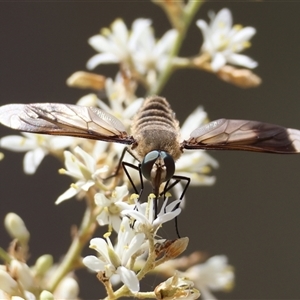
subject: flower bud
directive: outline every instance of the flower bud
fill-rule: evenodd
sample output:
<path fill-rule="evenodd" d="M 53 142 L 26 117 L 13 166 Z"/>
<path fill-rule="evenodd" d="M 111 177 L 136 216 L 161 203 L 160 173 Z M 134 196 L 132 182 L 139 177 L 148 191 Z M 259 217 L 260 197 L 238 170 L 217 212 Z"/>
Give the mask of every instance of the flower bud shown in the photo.
<path fill-rule="evenodd" d="M 4 223 L 6 229 L 9 234 L 12 238 L 17 239 L 20 243 L 25 244 L 27 244 L 30 237 L 30 234 L 27 229 L 24 222 L 23 221 L 17 214 L 13 213 L 8 213 L 5 218 Z"/>
<path fill-rule="evenodd" d="M 78 297 L 79 291 L 79 287 L 77 282 L 74 278 L 70 277 L 67 277 L 63 279 L 56 289 L 54 293 L 55 297 L 55 299 L 75 299 Z"/>
<path fill-rule="evenodd" d="M 51 255 L 47 254 L 40 256 L 36 261 L 35 266 L 34 264 L 34 269 L 36 273 L 36 275 L 43 275 L 52 267 L 53 263 L 53 258 Z"/>
<path fill-rule="evenodd" d="M 42 300 L 54 300 L 54 298 L 53 294 L 48 291 L 44 290 L 43 290 L 40 295 L 39 299 Z"/>
<path fill-rule="evenodd" d="M 31 289 L 34 284 L 34 282 L 32 274 L 30 269 L 27 265 L 27 264 L 21 262 L 15 259 L 13 259 L 10 264 L 10 272 L 15 279 L 22 285 L 24 289 L 28 290 L 32 290 Z"/>
<path fill-rule="evenodd" d="M 10 295 L 14 295 L 14 294 L 18 293 L 18 285 L 16 281 L 6 272 L 2 270 L 0 270 L 0 290 L 2 290 L 6 293 Z"/>

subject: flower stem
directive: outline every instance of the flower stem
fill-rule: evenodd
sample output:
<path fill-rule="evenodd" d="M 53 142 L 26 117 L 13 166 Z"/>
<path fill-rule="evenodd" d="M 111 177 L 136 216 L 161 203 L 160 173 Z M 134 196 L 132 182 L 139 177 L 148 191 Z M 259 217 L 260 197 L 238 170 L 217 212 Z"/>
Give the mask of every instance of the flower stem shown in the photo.
<path fill-rule="evenodd" d="M 83 248 L 89 240 L 93 234 L 96 228 L 95 220 L 97 215 L 92 208 L 88 205 L 84 214 L 80 228 L 76 234 L 62 262 L 55 271 L 49 282 L 48 287 L 48 291 L 54 292 L 56 288 L 62 279 L 71 271 L 81 265 L 81 259 L 80 255 Z"/>
<path fill-rule="evenodd" d="M 186 33 L 194 16 L 204 1 L 198 0 L 199 1 L 190 0 L 186 5 L 184 9 L 182 26 L 180 31 L 178 29 L 178 34 L 169 58 L 168 63 L 166 67 L 162 72 L 159 77 L 156 84 L 149 89 L 148 94 L 153 95 L 158 95 L 161 91 L 167 82 L 173 70 L 172 59 L 177 56 L 180 50 L 183 41 L 186 35 Z"/>

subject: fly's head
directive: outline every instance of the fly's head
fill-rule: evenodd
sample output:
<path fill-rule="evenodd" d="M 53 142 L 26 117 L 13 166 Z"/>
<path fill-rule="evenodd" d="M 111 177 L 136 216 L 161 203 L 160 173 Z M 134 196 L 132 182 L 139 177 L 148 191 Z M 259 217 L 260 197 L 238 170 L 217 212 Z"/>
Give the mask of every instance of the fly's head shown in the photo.
<path fill-rule="evenodd" d="M 144 158 L 141 164 L 141 171 L 144 177 L 151 182 L 154 188 L 158 189 L 161 183 L 165 182 L 172 178 L 175 172 L 175 163 L 173 158 L 171 155 L 164 151 L 157 150 L 153 150 L 148 153 Z"/>

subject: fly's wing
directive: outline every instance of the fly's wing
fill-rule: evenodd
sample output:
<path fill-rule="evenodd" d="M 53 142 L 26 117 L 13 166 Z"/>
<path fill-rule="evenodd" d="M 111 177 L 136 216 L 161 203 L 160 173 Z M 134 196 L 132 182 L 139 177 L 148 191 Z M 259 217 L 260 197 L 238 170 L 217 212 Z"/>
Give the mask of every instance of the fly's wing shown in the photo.
<path fill-rule="evenodd" d="M 192 132 L 189 139 L 181 144 L 182 148 L 191 149 L 238 150 L 243 150 L 260 152 L 281 153 L 300 153 L 300 131 L 295 129 L 289 129 L 276 125 L 253 121 L 219 119 L 196 129 Z"/>
<path fill-rule="evenodd" d="M 87 107 L 74 105 L 55 103 L 36 103 L 32 104 L 9 104 L 0 107 L 0 123 L 10 128 L 22 131 L 42 134 L 59 135 L 81 137 L 91 139 L 128 144 L 132 144 L 134 142 L 133 138 L 128 135 L 123 124 L 116 118 L 108 113 L 94 107 Z"/>

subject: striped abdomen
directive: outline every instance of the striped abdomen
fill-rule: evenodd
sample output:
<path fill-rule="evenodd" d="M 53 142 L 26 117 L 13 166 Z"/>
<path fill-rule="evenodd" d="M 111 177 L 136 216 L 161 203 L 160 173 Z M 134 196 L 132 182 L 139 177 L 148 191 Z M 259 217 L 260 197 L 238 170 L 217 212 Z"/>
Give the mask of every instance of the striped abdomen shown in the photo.
<path fill-rule="evenodd" d="M 133 147 L 140 158 L 142 158 L 148 153 L 153 150 L 160 150 L 165 151 L 170 154 L 173 158 L 175 160 L 179 158 L 181 154 L 179 139 L 179 123 L 168 102 L 163 98 L 156 96 L 147 98 L 138 112 L 133 121 L 132 130 L 132 134 L 136 142 L 136 143 Z"/>

